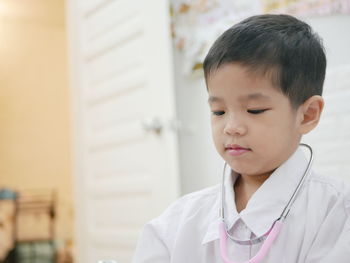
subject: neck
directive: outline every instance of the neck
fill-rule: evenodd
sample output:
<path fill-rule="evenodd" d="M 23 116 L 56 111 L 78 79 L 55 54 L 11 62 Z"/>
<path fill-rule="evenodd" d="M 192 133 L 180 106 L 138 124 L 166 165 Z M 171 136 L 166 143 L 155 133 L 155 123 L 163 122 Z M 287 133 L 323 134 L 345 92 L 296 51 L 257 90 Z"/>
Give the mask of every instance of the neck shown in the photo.
<path fill-rule="evenodd" d="M 245 175 L 241 174 L 237 180 L 239 180 L 241 185 L 251 188 L 258 188 L 268 179 L 272 172 L 267 172 L 269 173 L 266 173 L 258 175 Z"/>
<path fill-rule="evenodd" d="M 238 213 L 242 211 L 246 206 L 251 197 L 262 184 L 268 179 L 272 172 L 271 172 L 259 175 L 240 175 L 236 180 L 234 187 L 236 206 Z"/>

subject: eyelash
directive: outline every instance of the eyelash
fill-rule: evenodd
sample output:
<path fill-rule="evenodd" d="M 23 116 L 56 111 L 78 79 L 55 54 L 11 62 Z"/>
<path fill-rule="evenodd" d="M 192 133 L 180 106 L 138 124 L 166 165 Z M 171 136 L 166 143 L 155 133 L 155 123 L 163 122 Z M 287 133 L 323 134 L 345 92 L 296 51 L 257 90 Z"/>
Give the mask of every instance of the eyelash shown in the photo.
<path fill-rule="evenodd" d="M 220 116 L 224 114 L 224 111 L 213 111 L 212 113 L 213 115 Z"/>
<path fill-rule="evenodd" d="M 258 110 L 247 110 L 247 112 L 255 115 L 260 114 L 266 111 L 268 109 L 260 109 Z M 226 112 L 222 111 L 213 111 L 212 114 L 216 116 L 220 116 L 224 114 Z"/>
<path fill-rule="evenodd" d="M 247 110 L 248 113 L 255 114 L 259 114 L 264 112 L 268 109 L 260 109 L 258 110 Z"/>

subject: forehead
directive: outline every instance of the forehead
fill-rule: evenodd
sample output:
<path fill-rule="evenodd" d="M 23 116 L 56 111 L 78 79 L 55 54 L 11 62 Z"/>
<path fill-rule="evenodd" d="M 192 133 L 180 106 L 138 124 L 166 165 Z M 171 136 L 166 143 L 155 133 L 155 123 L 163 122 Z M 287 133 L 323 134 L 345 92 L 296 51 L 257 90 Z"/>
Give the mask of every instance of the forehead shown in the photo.
<path fill-rule="evenodd" d="M 222 66 L 210 74 L 210 75 L 206 81 L 209 95 L 208 103 L 212 103 L 227 99 L 227 98 L 240 100 L 241 102 L 254 101 L 270 101 L 274 99 L 278 99 L 278 97 L 283 96 L 282 92 L 273 82 L 271 76 L 257 72 L 253 72 L 246 67 L 239 64 L 230 63 Z"/>
<path fill-rule="evenodd" d="M 238 96 L 238 99 L 241 101 L 247 102 L 248 101 L 271 101 L 272 99 L 272 97 L 268 95 L 258 92 L 254 93 L 252 93 Z M 208 103 L 212 104 L 211 103 L 219 102 L 225 99 L 221 97 L 213 96 L 209 95 L 208 102 Z"/>

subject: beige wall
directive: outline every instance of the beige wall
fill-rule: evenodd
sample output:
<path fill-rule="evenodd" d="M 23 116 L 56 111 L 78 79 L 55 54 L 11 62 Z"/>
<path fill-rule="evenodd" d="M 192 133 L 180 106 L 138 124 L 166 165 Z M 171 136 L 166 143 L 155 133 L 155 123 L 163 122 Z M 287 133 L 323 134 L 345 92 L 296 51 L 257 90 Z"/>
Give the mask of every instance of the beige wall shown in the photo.
<path fill-rule="evenodd" d="M 10 0 L 0 0 L 0 187 L 6 186 L 18 189 L 45 188 L 56 188 L 58 192 L 59 203 L 58 212 L 57 236 L 61 239 L 71 239 L 73 225 L 71 167 L 70 158 L 69 101 L 66 36 L 64 18 L 64 0 Z"/>

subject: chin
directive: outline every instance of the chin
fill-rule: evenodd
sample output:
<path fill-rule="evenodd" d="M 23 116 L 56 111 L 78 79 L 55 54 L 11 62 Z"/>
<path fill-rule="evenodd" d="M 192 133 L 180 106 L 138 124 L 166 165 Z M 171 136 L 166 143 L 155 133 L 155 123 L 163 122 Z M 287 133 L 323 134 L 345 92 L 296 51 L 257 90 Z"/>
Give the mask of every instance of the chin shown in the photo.
<path fill-rule="evenodd" d="M 229 167 L 235 172 L 239 174 L 245 174 L 247 175 L 254 174 L 254 171 L 253 171 L 247 167 L 245 167 L 241 165 L 236 165 L 228 163 Z"/>
<path fill-rule="evenodd" d="M 230 161 L 232 162 L 227 162 L 228 165 L 231 169 L 232 170 L 237 173 L 242 174 L 249 176 L 253 176 L 262 174 L 266 173 L 272 169 L 263 169 L 263 167 L 251 164 L 250 162 L 248 163 L 242 164 L 242 162 L 234 162 Z"/>

